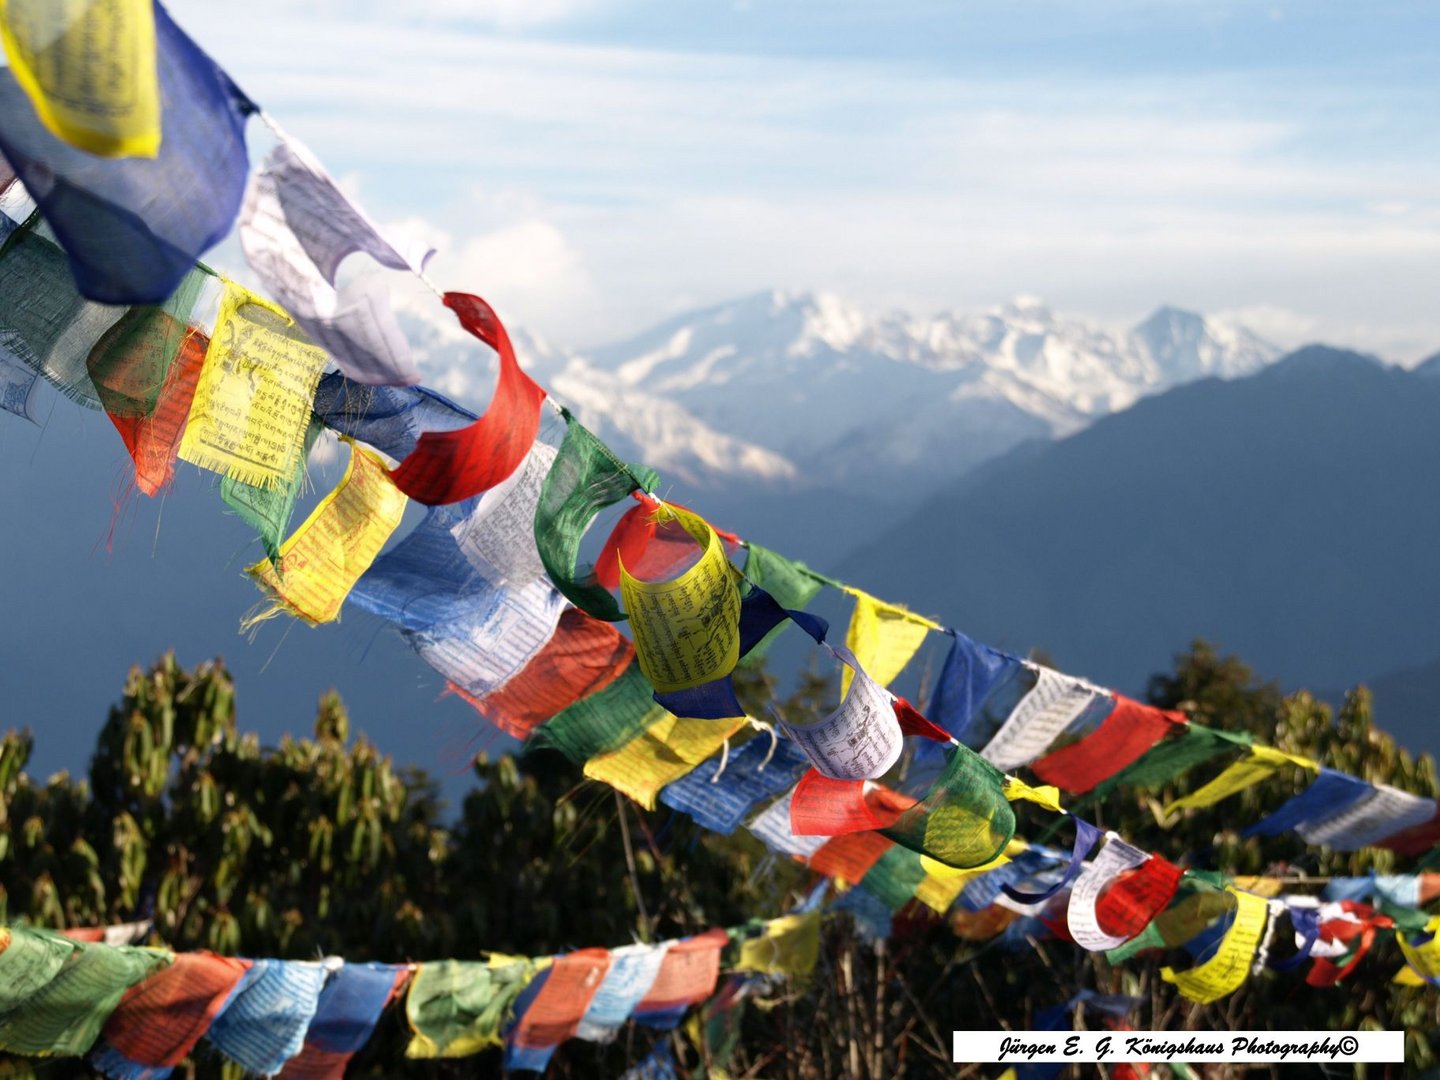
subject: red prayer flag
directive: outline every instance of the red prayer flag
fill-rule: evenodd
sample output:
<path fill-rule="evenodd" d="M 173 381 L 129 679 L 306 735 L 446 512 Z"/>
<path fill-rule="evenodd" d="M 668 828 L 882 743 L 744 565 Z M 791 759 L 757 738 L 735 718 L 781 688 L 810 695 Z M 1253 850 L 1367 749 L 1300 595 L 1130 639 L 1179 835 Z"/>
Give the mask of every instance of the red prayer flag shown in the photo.
<path fill-rule="evenodd" d="M 512 1042 L 522 1047 L 538 1049 L 556 1046 L 573 1036 L 610 966 L 610 953 L 604 948 L 586 948 L 553 959 L 547 980 L 520 1020 L 512 1036 Z"/>
<path fill-rule="evenodd" d="M 790 804 L 791 833 L 798 836 L 833 836 L 882 829 L 893 825 L 904 811 L 915 804 L 915 800 L 880 785 L 871 784 L 871 791 L 867 794 L 864 780 L 839 780 L 826 777 L 811 767 L 794 788 Z"/>
<path fill-rule="evenodd" d="M 125 415 L 107 414 L 120 435 L 135 464 L 137 487 L 148 496 L 155 496 L 173 477 L 176 454 L 197 386 L 209 342 L 208 336 L 192 330 L 184 339 L 167 373 L 150 415 Z"/>
<path fill-rule="evenodd" d="M 894 700 L 894 710 L 903 734 L 910 736 L 916 736 L 943 743 L 949 743 L 954 741 L 950 734 L 929 720 L 922 714 L 905 698 L 896 696 Z"/>
<path fill-rule="evenodd" d="M 860 882 L 866 874 L 895 842 L 877 832 L 870 831 L 842 835 L 828 841 L 811 856 L 808 862 L 812 869 L 827 876 L 840 878 L 853 885 Z"/>
<path fill-rule="evenodd" d="M 172 962 L 127 990 L 103 1028 L 104 1038 L 120 1053 L 139 1064 L 157 1067 L 176 1067 L 204 1036 L 251 962 L 203 952 L 176 953 Z"/>
<path fill-rule="evenodd" d="M 646 581 L 660 581 L 676 576 L 699 558 L 703 551 L 694 538 L 678 521 L 668 520 L 656 523 L 655 515 L 661 504 L 650 495 L 638 491 L 631 494 L 639 504 L 625 513 L 616 524 L 595 562 L 594 573 L 597 583 L 608 589 L 619 589 L 619 568 L 622 562 L 631 575 Z M 736 534 L 712 527 L 731 556 L 743 543 Z M 670 504 L 676 509 L 694 513 L 680 504 Z"/>
<path fill-rule="evenodd" d="M 539 429 L 540 408 L 546 393 L 520 368 L 507 332 L 489 304 L 474 295 L 450 292 L 443 297 L 465 329 L 496 350 L 501 361 L 495 391 L 484 415 L 463 429 L 443 432 L 422 432 L 413 451 L 390 474 L 396 486 L 407 495 L 428 506 L 458 502 L 484 492 L 513 473 L 532 446 Z"/>
<path fill-rule="evenodd" d="M 593 618 L 578 609 L 568 608 L 562 613 L 553 636 L 528 664 L 494 692 L 479 698 L 450 683 L 449 687 L 509 735 L 524 740 L 539 725 L 582 698 L 603 689 L 620 676 L 634 659 L 633 646 L 612 624 Z"/>
<path fill-rule="evenodd" d="M 1115 707 L 1097 728 L 1076 742 L 1040 758 L 1030 766 L 1037 777 L 1070 793 L 1083 793 L 1130 765 L 1156 744 L 1177 724 L 1188 723 L 1179 712 L 1165 712 L 1117 694 Z"/>
<path fill-rule="evenodd" d="M 1440 804 L 1437 804 L 1437 814 L 1428 821 L 1401 831 L 1378 842 L 1376 846 L 1387 848 L 1403 856 L 1418 856 L 1427 852 L 1440 843 Z"/>
<path fill-rule="evenodd" d="M 666 1012 L 688 1006 L 703 1000 L 713 992 L 718 980 L 720 953 L 730 938 L 724 929 L 716 929 L 675 943 L 666 952 L 654 982 L 644 998 L 634 1009 L 634 1013 Z"/>
<path fill-rule="evenodd" d="M 1096 918 L 1102 930 L 1107 934 L 1134 938 L 1171 902 L 1184 871 L 1161 856 L 1153 854 L 1138 867 L 1119 876 L 1101 895 L 1096 903 Z"/>

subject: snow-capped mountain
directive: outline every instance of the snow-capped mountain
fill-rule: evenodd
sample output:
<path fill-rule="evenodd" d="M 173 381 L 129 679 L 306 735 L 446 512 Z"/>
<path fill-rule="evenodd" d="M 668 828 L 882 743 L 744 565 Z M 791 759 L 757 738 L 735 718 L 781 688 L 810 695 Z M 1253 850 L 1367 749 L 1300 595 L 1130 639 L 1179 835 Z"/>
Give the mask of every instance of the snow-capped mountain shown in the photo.
<path fill-rule="evenodd" d="M 918 317 L 898 312 L 870 317 L 830 295 L 771 291 L 675 317 L 633 338 L 577 355 L 518 331 L 514 336 L 522 364 L 618 451 L 645 461 L 673 478 L 699 488 L 734 487 L 738 482 L 777 489 L 861 483 L 914 489 L 942 482 L 1027 440 L 1067 435 L 1146 396 L 1208 375 L 1228 378 L 1251 373 L 1276 357 L 1279 351 L 1246 329 L 1163 307 L 1128 332 L 1116 333 L 1094 321 L 1057 315 L 1030 297 L 985 312 Z M 482 406 L 494 376 L 485 355 L 458 327 L 429 324 L 411 326 L 428 381 L 475 408 Z"/>

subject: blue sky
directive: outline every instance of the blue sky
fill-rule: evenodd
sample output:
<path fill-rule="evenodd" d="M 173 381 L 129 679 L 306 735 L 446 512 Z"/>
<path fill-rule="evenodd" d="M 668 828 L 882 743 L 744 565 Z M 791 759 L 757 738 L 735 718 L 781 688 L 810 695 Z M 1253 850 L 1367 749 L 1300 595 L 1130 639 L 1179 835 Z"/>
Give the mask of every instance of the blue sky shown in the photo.
<path fill-rule="evenodd" d="M 626 335 L 678 310 L 769 287 L 835 291 L 862 309 L 974 309 L 1035 293 L 1060 309 L 1125 323 L 1161 303 L 1234 314 L 1286 345 L 1318 337 L 1408 361 L 1440 348 L 1440 194 L 1440 15 L 1434 4 L 1079 0 L 983 2 L 817 0 L 437 0 L 416 6 L 361 0 L 252 0 L 245 9 L 175 0 L 173 13 L 289 131 L 311 145 L 376 218 L 424 232 L 440 244 L 434 275 L 445 285 L 480 292 L 541 337 L 581 346 Z"/>

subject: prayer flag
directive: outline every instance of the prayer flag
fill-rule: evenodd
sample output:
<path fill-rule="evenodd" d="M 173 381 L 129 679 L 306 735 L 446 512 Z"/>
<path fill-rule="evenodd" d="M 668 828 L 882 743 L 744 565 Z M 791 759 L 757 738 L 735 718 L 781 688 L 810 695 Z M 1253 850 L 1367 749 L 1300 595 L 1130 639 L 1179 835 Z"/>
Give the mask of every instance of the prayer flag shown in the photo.
<path fill-rule="evenodd" d="M 185 461 L 257 487 L 281 487 L 292 480 L 301 459 L 315 391 L 326 362 L 325 352 L 310 343 L 282 310 L 232 282 L 226 281 L 210 342 L 178 453 Z"/>
<path fill-rule="evenodd" d="M 981 752 L 982 756 L 1002 771 L 1008 771 L 1028 763 L 1041 755 L 1054 739 L 1102 695 L 1095 689 L 1045 667 L 1040 667 L 1033 687 L 1017 704 L 996 734 Z"/>
<path fill-rule="evenodd" d="M 846 589 L 855 598 L 855 606 L 846 636 L 846 645 L 855 656 L 858 664 L 879 684 L 886 687 L 899 675 L 924 642 L 929 630 L 943 630 L 939 625 L 900 606 L 887 603 L 857 589 Z M 842 694 L 847 691 L 852 677 L 851 669 L 842 670 Z"/>
<path fill-rule="evenodd" d="M 199 256 L 229 232 L 241 201 L 248 169 L 243 124 L 255 107 L 220 68 L 179 29 L 159 2 L 153 7 L 161 110 L 161 142 L 154 158 L 105 159 L 73 147 L 53 135 L 34 112 L 13 69 L 0 70 L 0 149 L 39 207 L 68 256 L 76 285 L 86 298 L 108 304 L 164 304 Z M 51 0 L 24 0 L 25 8 L 52 6 Z"/>
<path fill-rule="evenodd" d="M 862 878 L 859 885 L 874 896 L 892 912 L 897 911 L 917 895 L 918 888 L 927 876 L 921 855 L 902 846 L 892 844 L 881 856 Z"/>
<path fill-rule="evenodd" d="M 704 933 L 675 942 L 666 953 L 651 989 L 637 1005 L 634 1014 L 639 1023 L 668 1030 L 675 1026 L 686 1009 L 712 995 L 718 980 L 720 954 L 730 938 L 724 929 L 713 929 Z"/>
<path fill-rule="evenodd" d="M 558 589 L 577 607 L 596 618 L 614 622 L 625 617 L 614 597 L 597 581 L 593 568 L 579 564 L 579 550 L 585 531 L 600 511 L 619 502 L 636 490 L 651 491 L 659 481 L 658 473 L 640 466 L 625 466 L 601 441 L 567 414 L 568 427 L 556 460 L 544 482 L 534 524 L 536 540 L 545 570 Z"/>
<path fill-rule="evenodd" d="M 466 427 L 450 431 L 426 431 L 419 435 L 414 449 L 391 474 L 396 486 L 412 498 L 429 505 L 459 502 L 492 488 L 514 472 L 534 444 L 540 425 L 540 409 L 546 393 L 520 368 L 506 329 L 487 302 L 470 294 L 450 292 L 444 295 L 444 304 L 455 312 L 463 328 L 493 348 L 499 354 L 499 369 L 495 389 L 484 415 Z"/>
<path fill-rule="evenodd" d="M 1317 823 L 1342 812 L 1372 792 L 1372 786 L 1354 777 L 1322 767 L 1312 783 L 1268 816 L 1242 830 L 1241 835 L 1245 837 L 1260 835 L 1274 836 L 1312 822 Z"/>
<path fill-rule="evenodd" d="M 868 781 L 851 781 L 830 779 L 812 768 L 800 780 L 793 792 L 790 807 L 792 834 L 799 836 L 831 836 L 882 829 L 895 824 L 903 812 L 915 805 L 914 799 Z"/>
<path fill-rule="evenodd" d="M 406 499 L 392 484 L 379 457 L 353 443 L 348 469 L 337 487 L 320 502 L 308 518 L 282 546 L 277 564 L 264 559 L 246 570 L 274 599 L 268 609 L 246 621 L 251 626 L 284 610 L 314 626 L 337 618 L 343 601 L 400 522 Z"/>
<path fill-rule="evenodd" d="M 552 1050 L 574 1035 L 610 966 L 610 953 L 602 948 L 588 948 L 555 957 L 545 984 L 518 1019 L 516 1027 L 509 1033 L 508 1043 L 529 1050 Z"/>
<path fill-rule="evenodd" d="M 823 775 L 839 780 L 864 779 L 882 776 L 896 763 L 903 748 L 903 737 L 889 694 L 862 669 L 848 649 L 841 647 L 833 649 L 834 656 L 857 674 L 838 709 L 817 721 L 803 725 L 785 722 L 783 728 Z"/>
<path fill-rule="evenodd" d="M 576 1030 L 576 1037 L 594 1042 L 610 1042 L 655 983 L 659 970 L 672 943 L 664 942 L 656 945 L 638 944 L 610 950 L 610 965 L 589 1004 Z"/>
<path fill-rule="evenodd" d="M 1117 694 L 1114 707 L 1098 728 L 1077 741 L 1052 752 L 1033 763 L 1032 770 L 1036 776 L 1070 793 L 1083 793 L 1133 763 L 1166 736 L 1173 726 L 1187 723 L 1182 714 L 1162 711 Z"/>
<path fill-rule="evenodd" d="M 1201 787 L 1167 804 L 1164 811 L 1169 814 L 1181 809 L 1209 807 L 1241 791 L 1270 776 L 1279 768 L 1288 764 L 1311 770 L 1318 770 L 1318 765 L 1307 758 L 1286 753 L 1266 746 L 1252 745 L 1247 757 L 1232 764 L 1223 772 Z"/>
<path fill-rule="evenodd" d="M 820 578 L 804 564 L 787 558 L 757 544 L 748 543 L 744 573 L 747 580 L 771 595 L 783 610 L 804 610 L 822 586 Z M 744 655 L 757 659 L 765 653 L 784 627 L 783 623 L 773 629 Z"/>
<path fill-rule="evenodd" d="M 1097 912 L 1097 901 L 1101 894 L 1123 874 L 1144 864 L 1148 854 L 1122 840 L 1113 833 L 1107 833 L 1105 844 L 1098 856 L 1082 871 L 1073 884 L 1066 912 L 1066 926 L 1073 941 L 1089 951 L 1103 951 L 1119 947 L 1128 939 L 1128 935 L 1107 933 L 1100 925 Z"/>
<path fill-rule="evenodd" d="M 313 415 L 308 425 L 299 462 L 289 482 L 273 487 L 251 485 L 227 476 L 222 477 L 220 488 L 222 500 L 258 534 L 264 550 L 272 563 L 278 561 L 281 543 L 293 514 L 295 503 L 307 475 L 307 464 L 310 451 L 324 427 Z"/>
<path fill-rule="evenodd" d="M 856 886 L 895 842 L 877 831 L 845 834 L 825 841 L 807 860 L 811 869 L 826 876 L 840 879 Z"/>
<path fill-rule="evenodd" d="M 0 5 L 0 35 L 13 77 L 29 98 L 39 119 L 52 134 L 71 147 L 104 157 L 155 157 L 161 145 L 160 91 L 157 73 L 155 11 L 153 0 L 5 0 Z"/>
<path fill-rule="evenodd" d="M 312 408 L 325 425 L 340 434 L 351 436 L 398 460 L 404 458 L 413 451 L 420 435 L 427 431 L 454 431 L 465 427 L 476 419 L 474 414 L 428 388 L 370 386 L 347 378 L 339 372 L 330 372 L 321 377 Z"/>
<path fill-rule="evenodd" d="M 500 1030 L 517 998 L 536 976 L 537 966 L 528 959 L 495 955 L 485 962 L 449 960 L 421 964 L 411 980 L 405 1010 L 413 1034 L 405 1052 L 408 1058 L 443 1058 L 464 1057 L 501 1043 Z"/>
<path fill-rule="evenodd" d="M 328 975 L 322 963 L 265 959 L 255 961 L 249 978 L 214 1020 L 206 1037 L 217 1049 L 249 1071 L 265 1076 L 277 1074 L 287 1061 L 301 1052 L 306 1031 L 316 1011 L 319 995 Z"/>
<path fill-rule="evenodd" d="M 1433 814 L 1434 800 L 1416 796 L 1384 784 L 1372 785 L 1372 790 L 1354 802 L 1321 819 L 1304 821 L 1296 826 L 1296 831 L 1307 843 L 1325 845 L 1340 851 L 1355 851 L 1428 821 Z"/>
<path fill-rule="evenodd" d="M 798 837 L 793 834 L 791 828 L 791 807 L 794 789 L 760 812 L 748 825 L 749 830 L 771 850 L 801 858 L 806 860 L 827 843 L 828 838 L 822 836 L 810 837 Z"/>
<path fill-rule="evenodd" d="M 344 373 L 359 382 L 408 385 L 421 380 L 412 352 L 393 314 L 387 284 L 370 275 L 337 286 L 338 267 L 348 255 L 362 253 L 388 269 L 420 272 L 433 249 L 421 246 L 398 246 L 383 236 L 374 224 L 346 197 L 311 152 L 301 143 L 284 134 L 251 179 L 240 214 L 238 234 L 246 259 L 268 291 L 333 358 Z"/>
<path fill-rule="evenodd" d="M 966 869 L 989 863 L 1006 850 L 1015 830 L 1014 812 L 1004 794 L 1002 775 L 980 756 L 961 744 L 947 749 L 946 767 L 920 802 L 902 812 L 893 824 L 885 827 L 885 834 L 904 846 L 951 867 Z"/>
<path fill-rule="evenodd" d="M 343 1080 L 347 1063 L 369 1040 L 383 1011 L 409 979 L 409 970 L 407 966 L 369 963 L 344 963 L 332 974 L 321 992 L 315 1014 L 308 1027 L 300 1054 L 288 1061 L 280 1074 L 281 1080 Z"/>
<path fill-rule="evenodd" d="M 128 990 L 103 1027 L 103 1034 L 109 1050 L 102 1051 L 97 1062 L 106 1073 L 106 1062 L 113 1068 L 173 1068 L 188 1056 L 207 1031 L 250 966 L 248 961 L 201 952 L 175 954 L 171 962 Z"/>
<path fill-rule="evenodd" d="M 695 720 L 666 715 L 654 723 L 640 735 L 618 749 L 590 759 L 584 766 L 584 775 L 614 787 L 648 809 L 654 809 L 659 792 L 663 787 L 693 770 L 698 764 L 719 751 L 724 741 L 746 723 L 743 718 L 720 721 Z"/>
<path fill-rule="evenodd" d="M 560 751 L 573 763 L 582 765 L 592 758 L 619 749 L 665 716 L 665 711 L 654 702 L 650 685 L 634 662 L 632 653 L 627 655 L 618 675 L 602 689 L 577 701 L 539 727 L 534 733 L 530 748 L 552 748 Z M 613 630 L 607 623 L 596 624 Z"/>
<path fill-rule="evenodd" d="M 761 935 L 743 940 L 735 970 L 784 975 L 804 978 L 812 972 L 818 960 L 821 912 L 817 911 L 787 915 L 765 922 Z"/>
<path fill-rule="evenodd" d="M 726 756 L 714 756 L 702 762 L 694 771 L 663 788 L 659 796 L 661 802 L 690 816 L 705 829 L 725 835 L 731 835 L 756 803 L 791 787 L 802 770 L 808 766 L 808 761 L 790 740 L 779 739 L 773 734 L 760 733 Z"/>
<path fill-rule="evenodd" d="M 983 709 L 986 700 L 997 687 L 1023 670 L 1023 664 L 1017 659 L 971 639 L 959 631 L 946 629 L 945 633 L 952 637 L 952 644 L 931 696 L 929 711 L 932 718 L 952 736 L 963 742 L 967 741 L 974 721 Z"/>
<path fill-rule="evenodd" d="M 20 927 L 13 927 L 3 931 L 0 941 L 0 1016 L 10 1013 L 55 978 L 77 948 L 76 944 L 62 936 Z"/>
<path fill-rule="evenodd" d="M 1232 993 L 1243 984 L 1264 934 L 1269 915 L 1269 905 L 1263 898 L 1229 888 L 1236 904 L 1234 919 L 1218 946 L 1216 953 L 1202 964 L 1179 973 L 1168 967 L 1162 968 L 1161 975 L 1164 981 L 1175 984 L 1186 998 L 1206 1005 Z"/>

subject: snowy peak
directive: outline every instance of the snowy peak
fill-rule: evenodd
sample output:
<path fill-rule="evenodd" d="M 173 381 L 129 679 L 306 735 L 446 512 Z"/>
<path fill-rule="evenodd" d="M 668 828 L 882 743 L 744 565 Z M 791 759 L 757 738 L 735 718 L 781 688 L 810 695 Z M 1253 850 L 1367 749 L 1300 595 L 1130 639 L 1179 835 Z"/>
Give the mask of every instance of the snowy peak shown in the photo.
<path fill-rule="evenodd" d="M 1197 314 L 1164 305 L 1131 330 L 1130 341 L 1136 352 L 1150 361 L 1160 384 L 1169 386 L 1209 376 L 1232 378 L 1252 373 L 1276 357 L 1279 350 L 1245 328 L 1219 321 L 1209 321 Z"/>

